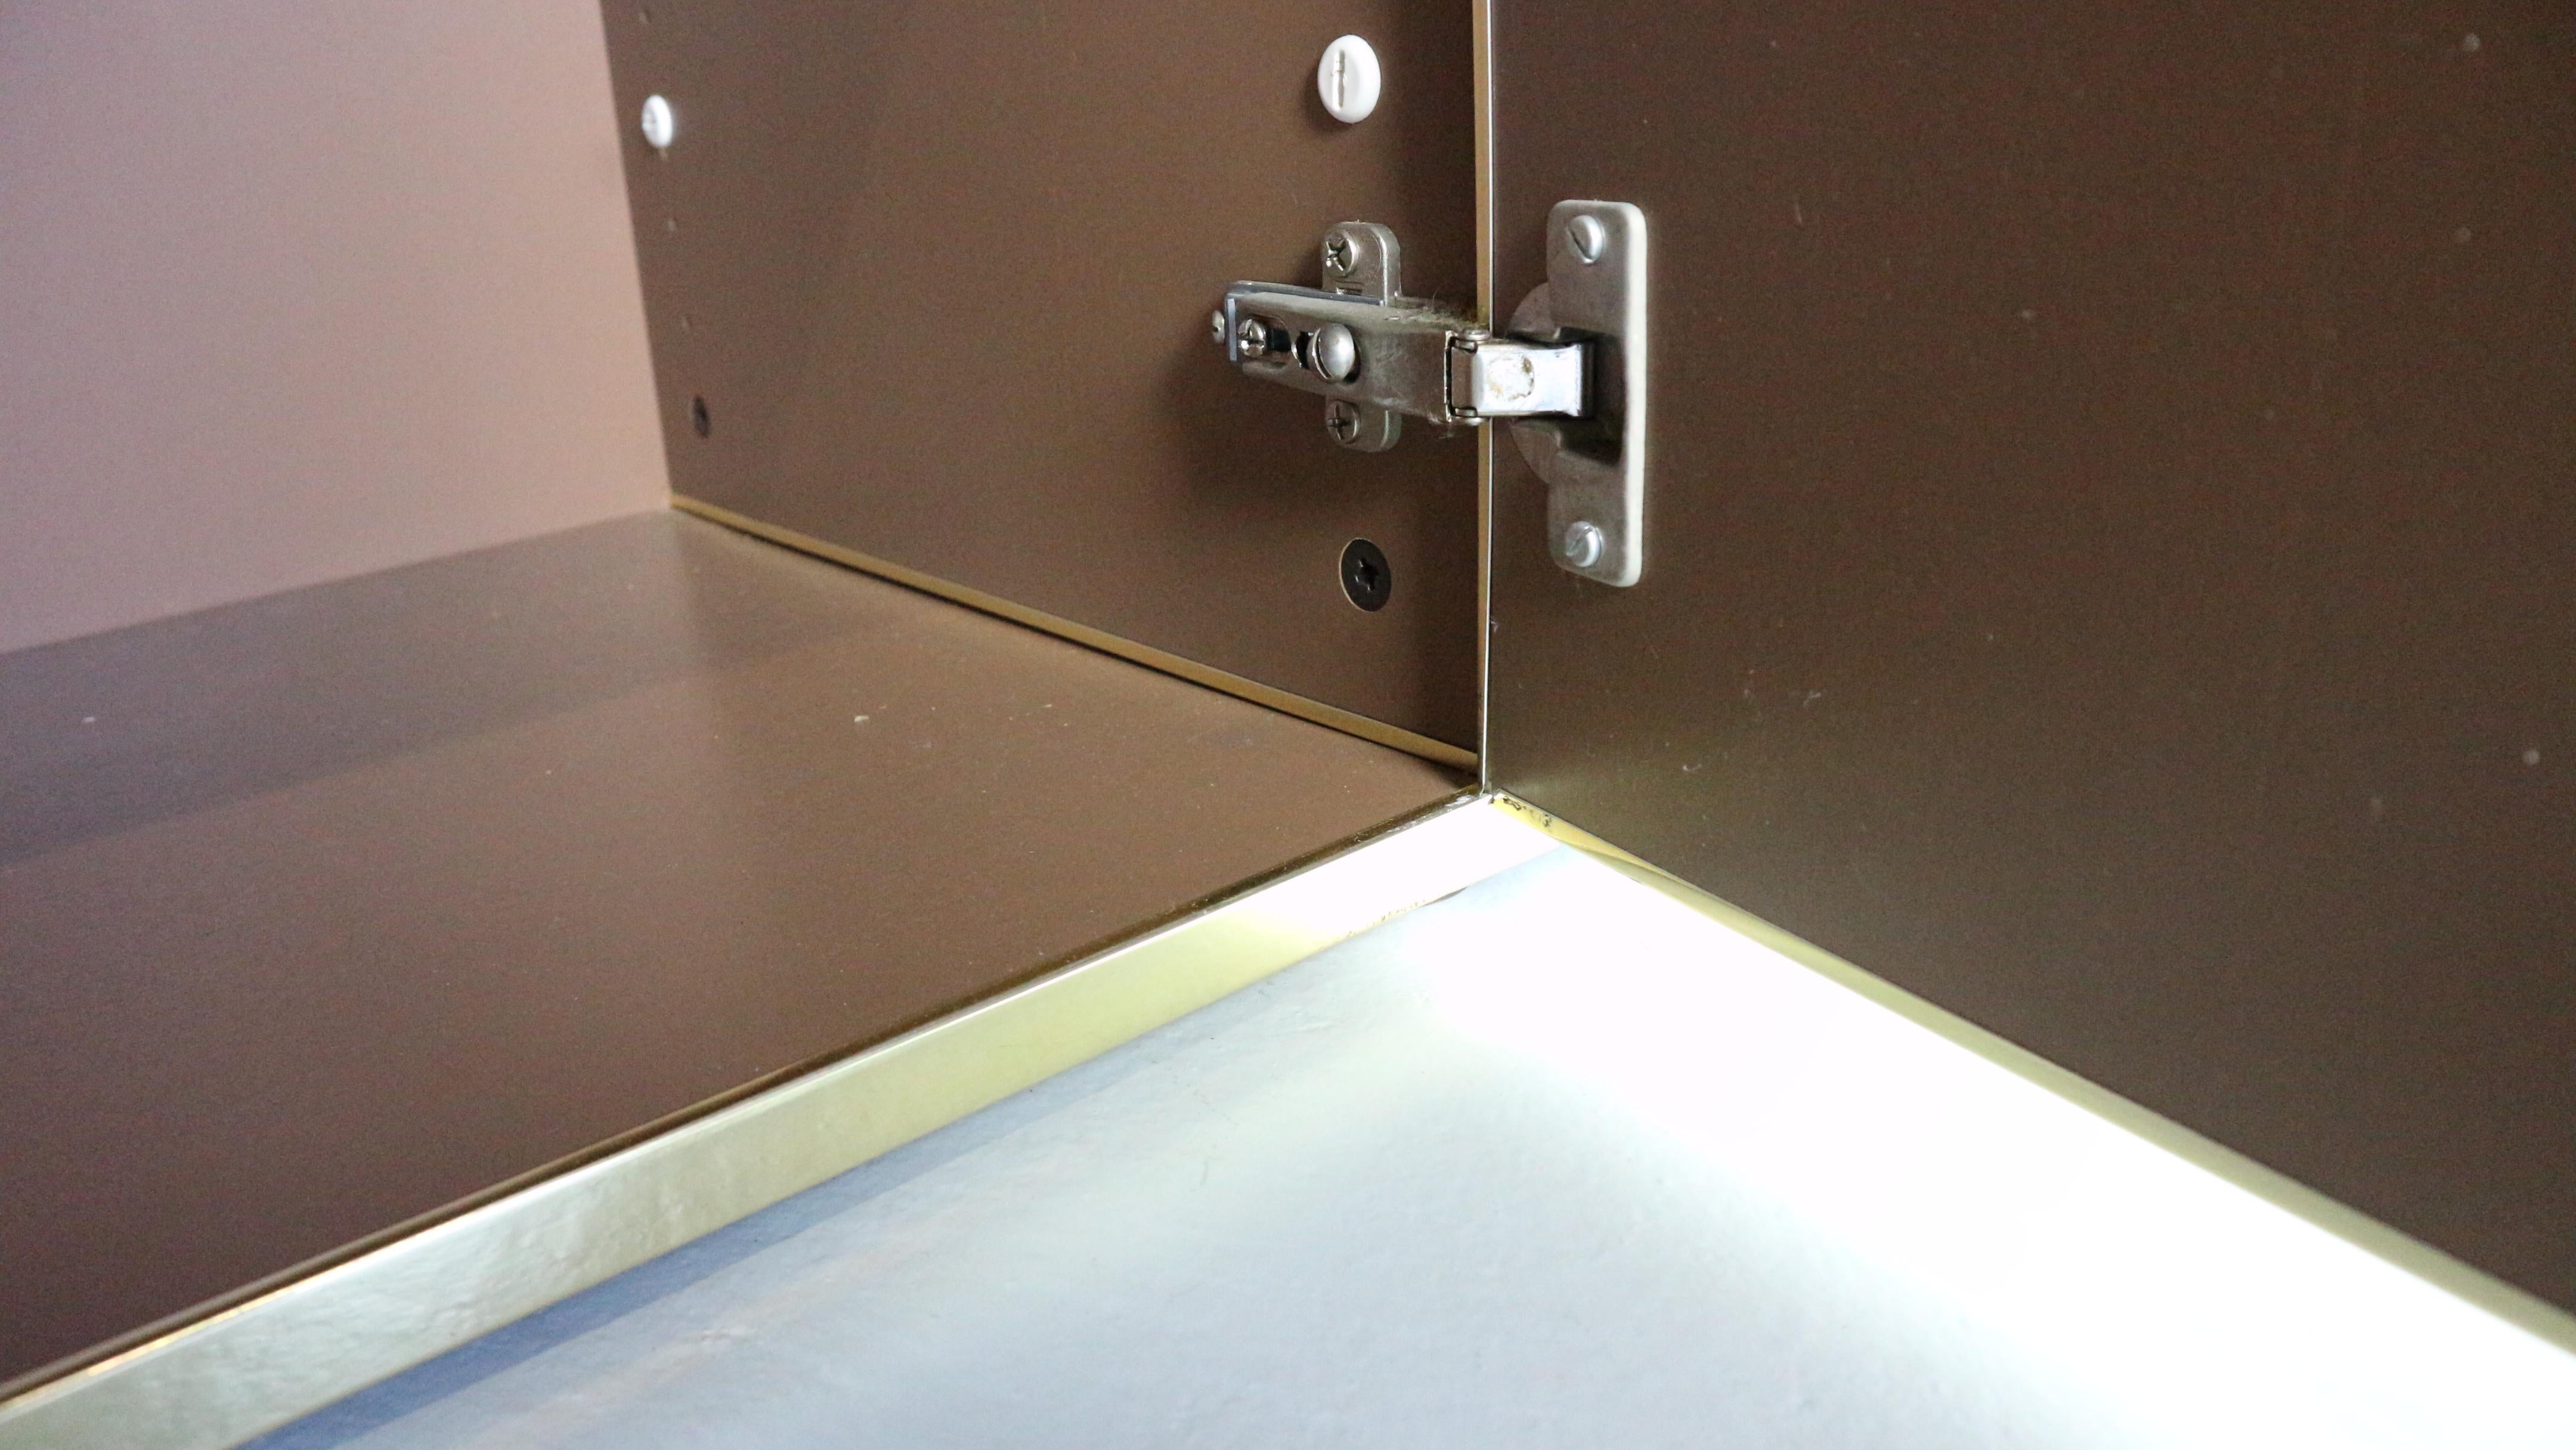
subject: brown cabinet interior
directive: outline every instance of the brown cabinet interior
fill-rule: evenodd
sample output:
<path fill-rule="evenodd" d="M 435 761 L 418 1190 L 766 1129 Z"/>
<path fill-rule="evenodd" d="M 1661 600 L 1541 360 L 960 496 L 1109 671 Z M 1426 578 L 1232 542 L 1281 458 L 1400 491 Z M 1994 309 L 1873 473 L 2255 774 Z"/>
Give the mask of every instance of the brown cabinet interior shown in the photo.
<path fill-rule="evenodd" d="M 1538 225 L 1558 199 L 1602 195 L 1642 205 L 1656 230 L 1647 574 L 1626 592 L 1572 581 L 1536 550 L 1543 496 L 1509 448 L 1496 468 L 1490 776 L 1497 784 L 2062 1065 L 2563 1307 L 2576 1307 L 2576 428 L 2575 30 L 2550 6 L 2299 5 L 2146 13 L 2077 6 L 2004 17 L 1964 5 L 1825 4 L 1766 9 L 1511 0 L 1494 27 L 1498 300 L 1506 307 L 1544 276 Z"/>
<path fill-rule="evenodd" d="M 1457 793 L 1466 781 L 1442 767 L 666 510 L 0 657 L 0 962 L 0 1123 L 0 1244 L 13 1312 L 0 1317 L 0 1381 L 352 1252 L 970 1003 Z"/>
<path fill-rule="evenodd" d="M 1370 459 L 1331 446 L 1312 398 L 1241 388 L 1206 345 L 1206 310 L 1236 276 L 1303 277 L 1326 224 L 1360 216 L 1401 226 L 1416 287 L 1465 297 L 1474 283 L 1467 15 L 1348 3 L 1274 26 L 1261 9 L 548 5 L 530 20 L 482 6 L 325 23 L 226 0 L 155 33 L 40 12 L 10 31 L 0 143 L 12 196 L 45 198 L 0 289 L 40 396 L 86 386 L 77 408 L 26 420 L 0 506 L 0 893 L 0 1255 L 0 1385 L 17 1391 L 1029 980 L 1458 795 L 1477 723 L 1475 443 L 1423 434 Z M 1375 127 L 1342 128 L 1313 101 L 1311 52 L 1365 27 L 1407 77 Z M 1372 614 L 1344 599 L 1338 557 L 1364 536 L 1395 563 L 1393 599 Z M 742 523 L 892 571 L 925 594 L 664 507 L 675 490 Z M 667 158 L 635 135 L 643 91 L 671 93 L 682 129 Z M 193 95 L 211 72 L 235 77 L 225 107 L 123 104 L 120 95 Z M 934 596 L 945 592 L 1081 637 L 1092 649 Z"/>
<path fill-rule="evenodd" d="M 1316 282 L 1322 233 L 1345 219 L 1385 222 L 1400 236 L 1407 292 L 1472 303 L 1476 286 L 1470 9 L 1357 0 L 1302 6 L 971 3 L 937 7 L 608 3 L 603 10 L 621 118 L 663 93 L 678 118 L 672 146 L 657 152 L 631 124 L 621 131 L 673 491 L 741 519 L 1108 636 L 1100 642 L 1293 709 L 1463 765 L 1478 730 L 1478 476 L 1474 436 L 1416 426 L 1388 453 L 1356 454 L 1328 440 L 1316 399 L 1253 385 L 1217 362 L 1206 319 L 1232 281 Z M 1393 81 L 1365 125 L 1333 121 L 1315 95 L 1315 59 L 1336 35 L 1369 35 Z M 1354 538 L 1378 544 L 1394 572 L 1384 608 L 1356 609 L 1341 589 L 1339 559 Z"/>
<path fill-rule="evenodd" d="M 1495 302 L 1536 285 L 1548 208 L 1571 197 L 1635 202 L 1652 225 L 1653 397 L 1644 581 L 1612 591 L 1550 564 L 1537 481 L 1497 448 L 1489 614 L 1476 441 L 1419 427 L 1378 456 L 1330 444 L 1314 400 L 1220 366 L 1204 319 L 1232 280 L 1312 281 L 1319 233 L 1343 219 L 1395 227 L 1410 293 L 1466 302 L 1478 290 L 1476 6 L 866 6 L 555 0 L 325 21 L 219 0 L 152 28 L 35 6 L 0 47 L 0 182 L 33 222 L 0 234 L 9 456 L 0 511 L 0 1007 L 6 1392 L 840 1057 L 1444 800 L 1486 779 L 2064 1066 L 2559 1306 L 2576 1308 L 2576 517 L 2573 31 L 2536 4 L 2459 17 L 2400 2 L 2161 14 L 1830 4 L 1768 10 L 1496 0 L 1488 51 Z M 1346 128 L 1314 98 L 1313 57 L 1345 30 L 1373 37 L 1391 77 L 1380 116 Z M 1391 560 L 1388 606 L 1355 609 L 1336 566 L 1354 538 Z M 675 107 L 667 152 L 633 125 L 647 93 Z"/>

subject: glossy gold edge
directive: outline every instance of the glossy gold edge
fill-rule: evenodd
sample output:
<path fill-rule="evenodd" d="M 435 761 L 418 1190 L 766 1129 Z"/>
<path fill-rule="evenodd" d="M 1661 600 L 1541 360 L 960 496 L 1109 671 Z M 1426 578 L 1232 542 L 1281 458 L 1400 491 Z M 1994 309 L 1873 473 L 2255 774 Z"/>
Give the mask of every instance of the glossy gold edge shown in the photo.
<path fill-rule="evenodd" d="M 0 1402 L 0 1446 L 64 1450 L 217 1450 L 277 1427 L 868 1161 L 1191 1012 L 1346 938 L 1542 854 L 1551 842 L 1478 796 L 1461 797 L 1188 916 L 906 1033 L 244 1301 Z"/>
<path fill-rule="evenodd" d="M 1519 797 L 1498 792 L 1488 797 L 1497 807 L 1665 896 L 2134 1135 L 2480 1309 L 2564 1350 L 2576 1351 L 2576 1315 L 2081 1076 L 1879 977 Z"/>
<path fill-rule="evenodd" d="M 1477 314 L 1490 327 L 1495 324 L 1495 189 L 1492 66 L 1492 0 L 1471 0 L 1471 53 Z M 1477 753 L 1480 786 L 1491 789 L 1493 780 L 1483 764 L 1490 752 L 1493 522 L 1496 426 L 1477 428 Z"/>
<path fill-rule="evenodd" d="M 423 1213 L 408 1218 L 0 1383 L 0 1408 L 19 1394 L 117 1356 L 168 1334 L 599 1159 L 874 1046 L 872 1042 L 826 1052 L 766 1073 Z M 1151 915 L 1036 965 L 1022 977 L 976 996 L 931 1010 L 886 1035 L 891 1038 L 1198 914 L 1345 851 L 1356 849 L 1472 798 L 1472 788 L 1404 814 L 1158 914 Z"/>
<path fill-rule="evenodd" d="M 896 583 L 1126 660 L 1229 695 L 1455 769 L 1475 772 L 1478 756 L 1472 751 L 1320 702 L 963 585 L 781 526 L 753 519 L 716 504 L 674 493 L 669 500 L 673 507 L 722 526 Z"/>

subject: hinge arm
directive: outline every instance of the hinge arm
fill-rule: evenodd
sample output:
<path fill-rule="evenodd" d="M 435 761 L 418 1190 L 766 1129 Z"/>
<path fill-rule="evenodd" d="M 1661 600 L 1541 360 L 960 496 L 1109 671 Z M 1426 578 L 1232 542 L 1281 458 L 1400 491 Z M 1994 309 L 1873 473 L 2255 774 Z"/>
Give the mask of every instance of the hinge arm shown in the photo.
<path fill-rule="evenodd" d="M 1396 244 L 1392 231 L 1372 223 L 1344 223 L 1327 233 L 1323 269 L 1331 290 L 1246 281 L 1230 287 L 1210 327 L 1231 363 L 1248 375 L 1325 397 L 1327 430 L 1345 445 L 1374 452 L 1392 445 L 1400 431 L 1399 417 L 1412 416 L 1446 427 L 1473 426 L 1493 418 L 1585 415 L 1586 345 L 1498 338 L 1485 326 L 1431 302 L 1404 297 L 1396 289 Z"/>
<path fill-rule="evenodd" d="M 1343 222 L 1327 232 L 1322 247 L 1323 289 L 1239 281 L 1210 319 L 1214 339 L 1243 373 L 1325 397 L 1327 431 L 1347 448 L 1377 452 L 1394 446 L 1407 415 L 1452 428 L 1509 418 L 1523 459 L 1547 487 L 1550 548 L 1560 568 L 1601 583 L 1624 587 L 1638 582 L 1643 565 L 1647 335 L 1646 218 L 1633 204 L 1568 200 L 1551 209 L 1547 282 L 1522 302 L 1506 335 L 1433 303 L 1401 295 L 1397 238 L 1382 224 Z"/>

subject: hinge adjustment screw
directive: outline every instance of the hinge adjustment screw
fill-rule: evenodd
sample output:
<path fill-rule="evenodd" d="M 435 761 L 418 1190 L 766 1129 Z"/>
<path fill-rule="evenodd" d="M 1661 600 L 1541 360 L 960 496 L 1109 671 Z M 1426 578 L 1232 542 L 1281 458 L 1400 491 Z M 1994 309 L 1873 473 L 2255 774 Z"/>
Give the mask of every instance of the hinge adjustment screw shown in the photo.
<path fill-rule="evenodd" d="M 1580 214 L 1567 225 L 1567 239 L 1574 256 L 1583 263 L 1592 264 L 1599 260 L 1606 242 L 1606 232 L 1602 223 L 1596 216 Z"/>

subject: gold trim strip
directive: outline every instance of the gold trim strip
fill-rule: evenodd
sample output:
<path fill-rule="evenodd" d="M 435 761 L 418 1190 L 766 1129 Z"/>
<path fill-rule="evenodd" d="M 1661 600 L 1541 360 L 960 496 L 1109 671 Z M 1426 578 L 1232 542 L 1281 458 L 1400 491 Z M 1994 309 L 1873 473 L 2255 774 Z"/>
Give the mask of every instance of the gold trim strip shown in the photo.
<path fill-rule="evenodd" d="M 1491 326 L 1495 322 L 1495 187 L 1492 70 L 1492 0 L 1473 0 L 1471 7 L 1471 51 L 1475 180 L 1474 184 L 1477 314 Z M 1492 575 L 1496 426 L 1478 428 L 1477 619 L 1479 625 L 1477 651 L 1477 750 L 1480 787 L 1492 789 L 1492 782 L 1482 763 L 1490 748 Z"/>
<path fill-rule="evenodd" d="M 1545 810 L 1504 792 L 1489 796 L 1499 808 L 1697 912 L 2115 1125 L 2427 1282 L 2561 1348 L 2576 1351 L 2576 1316 L 1988 1031 L 1627 852 Z"/>
<path fill-rule="evenodd" d="M 1341 732 L 1470 773 L 1477 769 L 1477 756 L 1471 751 L 1198 662 L 780 526 L 762 522 L 708 502 L 673 493 L 672 506 L 715 523 L 957 603 Z"/>
<path fill-rule="evenodd" d="M 1182 1016 L 1361 931 L 1546 852 L 1549 840 L 1472 796 L 1204 911 L 912 1032 L 229 1309 L 0 1404 L 0 1447 L 16 1450 L 219 1450 L 260 1434 L 823 1181 Z"/>

